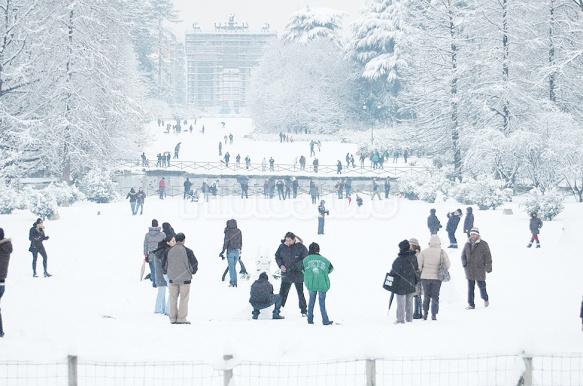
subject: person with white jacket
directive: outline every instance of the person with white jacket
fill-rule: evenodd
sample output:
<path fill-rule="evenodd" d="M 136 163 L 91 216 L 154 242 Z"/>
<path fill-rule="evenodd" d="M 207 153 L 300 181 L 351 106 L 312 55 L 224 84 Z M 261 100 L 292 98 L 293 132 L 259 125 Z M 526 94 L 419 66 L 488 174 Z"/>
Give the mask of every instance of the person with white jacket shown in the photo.
<path fill-rule="evenodd" d="M 437 320 L 436 316 L 439 310 L 439 295 L 442 282 L 438 278 L 438 269 L 442 258 L 447 269 L 449 269 L 451 264 L 446 251 L 441 248 L 441 242 L 438 235 L 431 235 L 429 247 L 422 250 L 417 257 L 419 270 L 421 271 L 421 280 L 424 294 L 423 305 L 423 319 L 427 320 L 430 304 L 431 302 L 431 308 L 432 320 Z"/>

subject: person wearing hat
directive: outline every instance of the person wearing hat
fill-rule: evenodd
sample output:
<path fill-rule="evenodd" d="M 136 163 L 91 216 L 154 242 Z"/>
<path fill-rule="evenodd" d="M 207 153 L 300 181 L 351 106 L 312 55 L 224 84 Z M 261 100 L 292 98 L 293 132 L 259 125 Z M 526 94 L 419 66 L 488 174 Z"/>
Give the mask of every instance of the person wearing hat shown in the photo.
<path fill-rule="evenodd" d="M 47 262 L 48 258 L 43 242 L 49 239 L 49 236 L 46 236 L 44 230 L 44 224 L 42 218 L 37 218 L 36 222 L 33 225 L 29 231 L 29 235 L 30 245 L 29 250 L 32 254 L 33 258 L 32 264 L 33 272 L 33 277 L 37 277 L 36 269 L 36 265 L 38 254 L 39 254 L 43 257 L 43 261 L 44 277 L 51 277 L 52 275 L 48 273 L 47 268 Z"/>
<path fill-rule="evenodd" d="M 475 309 L 474 295 L 475 285 L 477 281 L 481 296 L 484 301 L 484 306 L 489 307 L 489 297 L 486 290 L 486 273 L 492 273 L 492 259 L 490 250 L 488 245 L 485 241 L 481 239 L 479 229 L 474 227 L 470 231 L 470 238 L 466 243 L 462 252 L 461 258 L 462 262 L 468 282 L 468 305 L 467 309 L 471 310 Z"/>
<path fill-rule="evenodd" d="M 457 240 L 455 236 L 455 233 L 459 224 L 462 214 L 461 209 L 457 209 L 455 212 L 451 212 L 447 214 L 448 220 L 446 227 L 446 231 L 447 231 L 450 243 L 449 247 L 447 248 L 451 248 L 458 249 Z"/>
<path fill-rule="evenodd" d="M 466 216 L 464 222 L 464 234 L 465 232 L 468 238 L 470 237 L 470 231 L 473 227 L 474 225 L 474 221 L 473 208 L 471 207 L 467 207 L 466 210 Z"/>
<path fill-rule="evenodd" d="M 410 244 L 408 240 L 403 240 L 398 244 L 399 250 L 398 257 L 394 260 L 390 274 L 394 279 L 393 286 L 397 301 L 397 308 L 395 324 L 401 324 L 406 322 L 412 322 L 413 318 L 413 297 L 416 290 L 418 265 L 414 250 L 411 250 Z"/>
<path fill-rule="evenodd" d="M 318 208 L 318 235 L 324 235 L 325 215 L 329 215 L 329 211 L 325 209 L 325 201 L 321 199 L 319 207 Z"/>
<path fill-rule="evenodd" d="M 332 325 L 333 321 L 329 320 L 326 309 L 325 303 L 327 291 L 329 290 L 330 286 L 329 274 L 333 271 L 333 267 L 329 260 L 320 255 L 320 246 L 316 243 L 311 243 L 309 247 L 309 254 L 303 261 L 304 281 L 309 293 L 308 311 L 307 314 L 308 324 L 313 324 L 313 320 L 314 316 L 313 312 L 317 295 L 318 299 L 323 325 Z"/>
<path fill-rule="evenodd" d="M 254 319 L 258 319 L 261 310 L 269 307 L 275 304 L 274 310 L 272 316 L 273 319 L 284 319 L 284 317 L 280 315 L 281 297 L 279 294 L 273 294 L 273 287 L 271 283 L 269 283 L 267 272 L 262 272 L 259 277 L 251 286 L 249 303 L 253 306 L 252 317 Z"/>
<path fill-rule="evenodd" d="M 543 223 L 541 219 L 537 217 L 537 213 L 533 211 L 532 213 L 531 211 L 531 216 L 529 224 L 529 227 L 532 235 L 529 243 L 527 246 L 529 249 L 536 240 L 536 248 L 540 248 L 540 242 L 538 238 L 538 235 L 543 225 Z"/>
<path fill-rule="evenodd" d="M 282 298 L 282 307 L 285 307 L 288 294 L 292 284 L 295 285 L 298 296 L 299 306 L 302 316 L 307 317 L 307 306 L 303 289 L 304 278 L 302 261 L 308 254 L 308 250 L 303 244 L 302 240 L 291 232 L 287 232 L 275 254 L 275 260 L 281 272 L 281 284 L 279 293 Z"/>
<path fill-rule="evenodd" d="M 13 246 L 10 238 L 5 238 L 4 231 L 1 227 L 0 230 L 0 301 L 5 291 L 5 280 L 7 276 L 8 268 L 9 264 L 10 256 L 13 251 Z M 1 312 L 0 315 L 0 337 L 4 337 L 4 333 Z"/>
<path fill-rule="evenodd" d="M 421 281 L 423 288 L 424 295 L 423 302 L 423 319 L 427 320 L 429 310 L 431 304 L 431 310 L 432 320 L 437 320 L 436 316 L 439 311 L 439 300 L 440 290 L 442 282 L 438 278 L 439 265 L 442 260 L 448 270 L 451 265 L 447 252 L 441 248 L 441 242 L 438 235 L 432 235 L 430 238 L 429 247 L 422 250 L 417 257 L 419 269 L 421 272 Z"/>
<path fill-rule="evenodd" d="M 430 231 L 431 236 L 432 235 L 437 234 L 439 230 L 442 226 L 439 219 L 437 218 L 436 213 L 436 209 L 432 208 L 431 210 L 430 208 L 430 214 L 427 219 L 427 225 Z"/>

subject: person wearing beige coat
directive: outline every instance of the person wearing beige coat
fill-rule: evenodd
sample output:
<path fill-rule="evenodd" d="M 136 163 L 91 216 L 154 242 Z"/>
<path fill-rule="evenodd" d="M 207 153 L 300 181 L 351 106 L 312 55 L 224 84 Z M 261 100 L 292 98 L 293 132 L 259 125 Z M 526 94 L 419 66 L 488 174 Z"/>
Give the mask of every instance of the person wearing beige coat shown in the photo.
<path fill-rule="evenodd" d="M 438 235 L 431 235 L 429 247 L 422 250 L 417 257 L 419 269 L 421 272 L 421 280 L 424 292 L 423 307 L 423 319 L 427 320 L 429 309 L 431 305 L 432 320 L 437 320 L 436 316 L 439 310 L 439 295 L 442 282 L 438 278 L 438 270 L 442 256 L 445 266 L 449 269 L 451 265 L 447 252 L 441 248 L 441 242 Z"/>

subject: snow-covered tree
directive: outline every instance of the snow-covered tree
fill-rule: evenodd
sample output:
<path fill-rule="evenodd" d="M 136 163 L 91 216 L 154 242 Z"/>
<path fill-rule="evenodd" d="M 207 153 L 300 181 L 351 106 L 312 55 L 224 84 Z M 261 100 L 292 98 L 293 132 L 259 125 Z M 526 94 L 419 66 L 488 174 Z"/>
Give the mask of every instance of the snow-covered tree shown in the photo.
<path fill-rule="evenodd" d="M 342 29 L 342 18 L 346 16 L 345 12 L 338 11 L 326 8 L 311 8 L 307 7 L 292 14 L 284 29 L 282 36 L 283 41 L 291 43 L 307 44 L 311 41 L 324 38 L 328 39 L 340 47 L 342 46 L 342 40 L 340 33 Z"/>

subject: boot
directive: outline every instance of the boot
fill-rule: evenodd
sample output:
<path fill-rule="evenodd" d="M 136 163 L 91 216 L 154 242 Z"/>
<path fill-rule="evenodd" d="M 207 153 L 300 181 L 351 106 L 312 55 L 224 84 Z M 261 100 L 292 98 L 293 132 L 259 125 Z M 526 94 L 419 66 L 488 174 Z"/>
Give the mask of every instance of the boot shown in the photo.
<path fill-rule="evenodd" d="M 47 277 L 51 277 L 52 275 L 46 271 L 45 270 L 44 275 L 45 279 Z"/>
<path fill-rule="evenodd" d="M 275 313 L 274 311 L 272 318 L 272 319 L 279 320 L 283 319 L 285 318 L 278 313 Z"/>
<path fill-rule="evenodd" d="M 431 319 L 435 321 L 437 320 L 436 315 L 437 314 L 432 314 L 432 318 Z"/>
<path fill-rule="evenodd" d="M 33 277 L 38 277 L 37 273 L 35 272 L 33 272 Z"/>
<path fill-rule="evenodd" d="M 532 246 L 532 242 L 529 242 L 529 245 L 528 243 L 527 248 L 531 248 Z"/>
<path fill-rule="evenodd" d="M 428 312 L 427 311 L 423 311 L 423 320 L 427 320 L 428 314 Z"/>
<path fill-rule="evenodd" d="M 540 243 L 537 243 L 536 248 L 540 248 Z"/>

